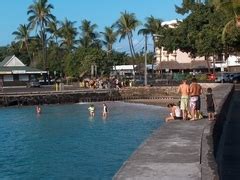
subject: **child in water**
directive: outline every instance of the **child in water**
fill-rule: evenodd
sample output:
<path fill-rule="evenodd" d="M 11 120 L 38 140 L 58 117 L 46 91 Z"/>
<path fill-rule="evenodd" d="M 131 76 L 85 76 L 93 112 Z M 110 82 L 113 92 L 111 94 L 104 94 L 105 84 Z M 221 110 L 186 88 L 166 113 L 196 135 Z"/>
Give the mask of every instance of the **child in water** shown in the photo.
<path fill-rule="evenodd" d="M 95 114 L 95 108 L 93 104 L 92 103 L 88 109 L 89 113 L 89 115 L 93 117 Z"/>
<path fill-rule="evenodd" d="M 41 113 L 41 108 L 38 104 L 36 107 L 36 113 L 39 114 Z"/>
<path fill-rule="evenodd" d="M 208 120 L 210 120 L 210 121 L 215 119 L 214 115 L 215 113 L 215 105 L 213 96 L 212 92 L 212 88 L 207 88 L 206 100 L 207 108 L 208 116 Z"/>
<path fill-rule="evenodd" d="M 107 116 L 108 112 L 108 108 L 106 104 L 104 103 L 103 102 L 103 107 L 102 116 L 105 117 Z"/>

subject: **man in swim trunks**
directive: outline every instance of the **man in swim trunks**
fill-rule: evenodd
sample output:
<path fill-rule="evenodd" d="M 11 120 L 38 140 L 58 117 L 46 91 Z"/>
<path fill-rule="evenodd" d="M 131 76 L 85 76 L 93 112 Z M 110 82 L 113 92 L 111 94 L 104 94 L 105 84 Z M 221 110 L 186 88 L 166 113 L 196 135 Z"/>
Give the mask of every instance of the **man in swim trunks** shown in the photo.
<path fill-rule="evenodd" d="M 187 84 L 187 80 L 185 79 L 183 79 L 182 83 L 178 88 L 177 92 L 181 94 L 180 109 L 182 110 L 183 120 L 187 120 L 188 114 L 187 115 L 188 109 L 189 98 L 190 86 Z"/>
<path fill-rule="evenodd" d="M 192 118 L 191 120 L 194 120 L 199 118 L 200 110 L 200 105 L 201 103 L 200 96 L 202 93 L 202 89 L 201 85 L 198 84 L 196 78 L 194 78 L 193 77 L 192 82 L 190 85 L 190 106 Z"/>

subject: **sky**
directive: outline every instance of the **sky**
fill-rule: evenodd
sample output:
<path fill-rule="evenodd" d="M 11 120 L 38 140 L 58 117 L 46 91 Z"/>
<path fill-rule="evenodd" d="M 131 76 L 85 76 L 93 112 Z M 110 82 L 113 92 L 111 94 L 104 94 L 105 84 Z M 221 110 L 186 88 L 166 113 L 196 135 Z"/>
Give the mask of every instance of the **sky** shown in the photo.
<path fill-rule="evenodd" d="M 48 0 L 54 7 L 52 14 L 56 16 L 57 20 L 63 21 L 66 18 L 71 21 L 76 21 L 75 26 L 79 28 L 81 20 L 86 19 L 98 25 L 97 32 L 103 31 L 105 26 L 110 26 L 120 17 L 120 13 L 126 11 L 131 13 L 135 13 L 137 19 L 144 23 L 146 18 L 152 15 L 156 18 L 160 18 L 164 21 L 167 21 L 175 19 L 182 19 L 182 16 L 175 12 L 175 5 L 181 5 L 182 0 Z M 29 6 L 33 4 L 34 0 L 6 0 L 2 2 L 0 9 L 0 46 L 4 46 L 10 44 L 14 39 L 12 32 L 16 31 L 20 24 L 28 24 L 28 18 L 27 11 Z M 127 40 L 117 45 L 116 49 L 127 48 Z M 134 42 L 136 45 L 141 43 L 142 38 L 135 36 L 134 38 Z"/>

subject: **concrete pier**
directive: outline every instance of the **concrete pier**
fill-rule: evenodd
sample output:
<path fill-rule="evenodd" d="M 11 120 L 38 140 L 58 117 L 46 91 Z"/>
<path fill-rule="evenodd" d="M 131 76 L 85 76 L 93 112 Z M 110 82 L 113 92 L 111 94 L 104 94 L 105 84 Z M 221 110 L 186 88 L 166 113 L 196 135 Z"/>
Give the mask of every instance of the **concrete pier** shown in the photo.
<path fill-rule="evenodd" d="M 123 179 L 152 180 L 156 179 L 167 180 L 193 180 L 203 179 L 205 180 L 217 178 L 217 170 L 213 155 L 213 141 L 212 137 L 214 122 L 210 122 L 206 119 L 201 119 L 201 120 L 189 122 L 190 121 L 173 121 L 162 126 L 148 139 L 141 145 L 123 165 L 114 177 L 113 179 L 119 180 Z M 217 103 L 217 112 L 221 111 L 222 106 L 232 89 L 232 85 L 224 85 L 213 88 Z M 206 116 L 205 102 L 204 95 L 202 98 L 202 110 Z"/>

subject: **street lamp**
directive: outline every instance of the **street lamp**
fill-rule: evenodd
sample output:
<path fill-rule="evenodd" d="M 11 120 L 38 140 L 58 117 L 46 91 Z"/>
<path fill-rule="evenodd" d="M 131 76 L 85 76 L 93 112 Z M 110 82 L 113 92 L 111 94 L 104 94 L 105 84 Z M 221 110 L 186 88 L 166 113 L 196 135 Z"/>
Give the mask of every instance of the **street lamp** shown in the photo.
<path fill-rule="evenodd" d="M 159 42 L 159 38 L 162 37 L 163 37 L 163 35 L 155 34 L 153 34 L 154 46 L 154 50 L 156 59 L 158 60 L 158 58 L 160 58 L 159 61 L 160 61 L 159 64 L 161 64 L 162 56 L 162 47 L 158 48 L 160 47 L 154 45 Z M 160 56 L 158 56 L 158 52 L 156 52 L 156 46 L 159 50 L 160 48 Z M 161 73 L 161 68 L 160 71 Z"/>

